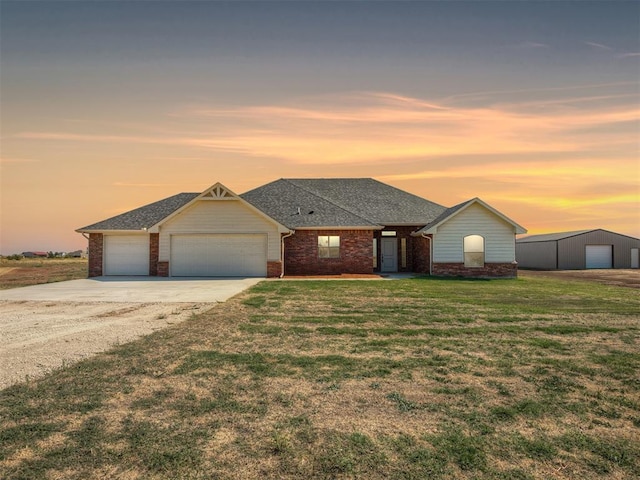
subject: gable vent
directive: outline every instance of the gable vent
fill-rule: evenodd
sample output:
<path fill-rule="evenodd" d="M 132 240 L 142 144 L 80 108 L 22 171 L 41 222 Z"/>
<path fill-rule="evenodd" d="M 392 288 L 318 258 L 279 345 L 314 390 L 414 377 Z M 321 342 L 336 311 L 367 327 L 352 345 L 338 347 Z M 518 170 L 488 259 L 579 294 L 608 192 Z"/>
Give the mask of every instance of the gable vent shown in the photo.
<path fill-rule="evenodd" d="M 235 198 L 234 195 L 227 190 L 223 187 L 218 185 L 210 190 L 207 194 L 203 196 L 203 198 L 222 199 L 230 199 Z"/>

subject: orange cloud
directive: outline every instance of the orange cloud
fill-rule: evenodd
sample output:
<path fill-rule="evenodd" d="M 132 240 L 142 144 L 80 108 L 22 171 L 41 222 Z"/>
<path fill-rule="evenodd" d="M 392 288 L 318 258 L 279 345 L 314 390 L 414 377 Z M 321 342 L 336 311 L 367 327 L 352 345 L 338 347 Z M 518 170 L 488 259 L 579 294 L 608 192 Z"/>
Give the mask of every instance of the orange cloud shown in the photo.
<path fill-rule="evenodd" d="M 569 103 L 582 101 L 575 99 L 510 104 L 488 107 L 456 107 L 388 93 L 362 93 L 315 101 L 303 106 L 252 106 L 246 107 L 197 109 L 182 113 L 197 130 L 175 131 L 161 131 L 154 135 L 81 134 L 60 132 L 27 132 L 16 135 L 21 138 L 46 140 L 171 145 L 240 153 L 248 156 L 278 158 L 297 164 L 357 164 L 459 155 L 497 155 L 539 152 L 577 152 L 590 149 L 602 143 L 596 136 L 579 135 L 576 130 L 587 128 L 601 128 L 640 119 L 640 108 L 628 102 L 606 108 L 595 105 L 578 109 L 566 107 Z M 610 129 L 607 133 L 607 144 L 629 144 L 628 135 Z M 581 100 L 587 103 L 595 98 L 588 97 Z M 621 98 L 627 95 L 622 95 L 599 98 Z"/>

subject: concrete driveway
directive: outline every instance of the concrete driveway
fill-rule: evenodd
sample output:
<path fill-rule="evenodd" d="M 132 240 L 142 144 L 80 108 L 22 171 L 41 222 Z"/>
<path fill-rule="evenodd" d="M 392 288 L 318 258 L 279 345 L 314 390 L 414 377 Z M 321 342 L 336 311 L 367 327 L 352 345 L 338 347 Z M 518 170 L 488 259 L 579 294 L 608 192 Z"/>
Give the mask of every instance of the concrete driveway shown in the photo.
<path fill-rule="evenodd" d="M 171 303 L 187 302 L 192 303 L 209 303 L 222 302 L 264 279 L 261 278 L 174 278 L 152 277 L 98 277 L 89 279 L 82 279 L 4 290 L 0 290 L 0 300 L 27 301 L 84 302 Z"/>
<path fill-rule="evenodd" d="M 93 279 L 85 279 L 31 286 L 0 291 L 0 389 L 29 378 L 42 376 L 52 369 L 75 362 L 116 345 L 127 342 L 161 329 L 187 321 L 192 315 L 204 312 L 262 280 L 261 278 L 199 278 L 100 277 Z"/>

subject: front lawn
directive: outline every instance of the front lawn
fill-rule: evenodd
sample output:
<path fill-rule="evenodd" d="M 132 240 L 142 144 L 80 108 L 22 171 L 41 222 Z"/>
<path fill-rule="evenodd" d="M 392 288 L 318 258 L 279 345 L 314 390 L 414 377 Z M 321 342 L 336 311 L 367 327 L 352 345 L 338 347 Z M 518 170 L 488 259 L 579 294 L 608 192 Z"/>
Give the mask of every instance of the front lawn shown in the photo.
<path fill-rule="evenodd" d="M 274 479 L 287 478 L 438 479 L 563 479 L 638 478 L 640 472 L 640 293 L 633 289 L 543 278 L 489 281 L 418 279 L 391 281 L 265 281 L 239 296 L 181 324 L 54 373 L 45 378 L 9 388 L 0 393 L 0 478 L 171 478 Z"/>

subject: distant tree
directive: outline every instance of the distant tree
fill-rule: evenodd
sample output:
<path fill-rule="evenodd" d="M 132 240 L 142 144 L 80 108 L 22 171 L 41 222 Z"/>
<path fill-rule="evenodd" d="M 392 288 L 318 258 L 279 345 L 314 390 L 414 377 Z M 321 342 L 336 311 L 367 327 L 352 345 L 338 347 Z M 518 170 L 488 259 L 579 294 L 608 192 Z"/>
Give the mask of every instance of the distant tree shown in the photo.
<path fill-rule="evenodd" d="M 55 258 L 55 253 L 53 251 L 49 251 L 47 254 L 47 258 Z"/>

